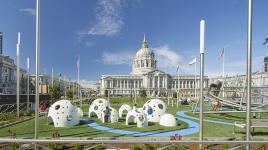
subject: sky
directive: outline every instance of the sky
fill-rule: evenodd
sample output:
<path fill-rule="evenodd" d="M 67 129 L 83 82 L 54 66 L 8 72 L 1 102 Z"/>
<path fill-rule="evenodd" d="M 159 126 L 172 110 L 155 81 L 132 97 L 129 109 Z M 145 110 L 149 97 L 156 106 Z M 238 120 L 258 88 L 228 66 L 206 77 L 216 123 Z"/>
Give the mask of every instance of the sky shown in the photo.
<path fill-rule="evenodd" d="M 102 74 L 129 74 L 131 71 L 131 66 L 132 60 L 141 46 L 144 34 L 146 34 L 147 41 L 157 56 L 159 69 L 167 72 L 171 74 L 176 74 L 176 68 L 179 63 L 180 67 L 179 73 L 185 75 L 194 74 L 194 66 L 187 65 L 195 56 L 199 62 L 199 24 L 201 19 L 206 20 L 205 63 L 205 75 L 212 76 L 218 76 L 222 74 L 222 60 L 219 55 L 223 47 L 225 51 L 225 75 L 245 74 L 246 70 L 247 26 L 247 0 L 170 0 L 166 1 L 160 0 L 47 0 L 41 0 L 41 18 L 40 49 L 41 53 L 40 60 L 41 72 L 47 74 L 51 74 L 52 67 L 56 77 L 60 72 L 68 78 L 73 80 L 77 80 L 77 73 L 76 62 L 79 54 L 80 56 L 80 78 L 85 85 L 89 85 L 100 79 Z M 0 0 L 0 32 L 3 32 L 3 48 L 4 54 L 14 59 L 16 52 L 17 32 L 21 32 L 20 63 L 23 68 L 26 68 L 26 58 L 30 57 L 30 72 L 35 73 L 35 0 Z M 263 65 L 263 57 L 268 55 L 268 45 L 263 45 L 264 40 L 268 33 L 268 21 L 267 17 L 268 11 L 268 0 L 253 1 L 253 71 L 261 70 Z M 199 63 L 196 64 L 198 69 Z"/>

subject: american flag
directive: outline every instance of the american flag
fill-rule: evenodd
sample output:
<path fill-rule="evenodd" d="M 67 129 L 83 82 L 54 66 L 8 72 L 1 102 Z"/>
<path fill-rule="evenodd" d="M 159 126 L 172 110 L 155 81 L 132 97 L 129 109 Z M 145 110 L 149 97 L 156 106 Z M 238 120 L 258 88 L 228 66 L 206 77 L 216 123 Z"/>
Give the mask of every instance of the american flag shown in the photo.
<path fill-rule="evenodd" d="M 224 54 L 224 47 L 220 52 L 220 58 L 223 58 Z"/>
<path fill-rule="evenodd" d="M 179 68 L 179 64 L 178 64 L 176 69 L 176 73 L 178 73 Z"/>
<path fill-rule="evenodd" d="M 264 45 L 268 43 L 268 36 L 263 40 L 265 40 L 263 44 Z"/>

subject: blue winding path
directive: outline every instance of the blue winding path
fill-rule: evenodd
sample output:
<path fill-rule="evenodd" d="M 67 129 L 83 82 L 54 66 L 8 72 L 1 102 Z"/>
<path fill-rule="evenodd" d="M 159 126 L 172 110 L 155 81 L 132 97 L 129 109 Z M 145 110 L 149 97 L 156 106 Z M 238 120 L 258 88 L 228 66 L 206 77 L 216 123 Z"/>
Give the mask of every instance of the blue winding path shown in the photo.
<path fill-rule="evenodd" d="M 175 134 L 182 135 L 186 135 L 193 134 L 199 132 L 199 124 L 193 121 L 192 121 L 188 119 L 198 120 L 200 119 L 193 117 L 192 117 L 185 114 L 186 111 L 180 111 L 176 113 L 176 114 L 181 117 L 185 117 L 183 118 L 178 118 L 177 116 L 177 119 L 182 121 L 188 124 L 188 128 L 174 131 L 166 132 L 146 132 L 132 131 L 120 129 L 116 129 L 103 126 L 100 125 L 91 120 L 81 119 L 81 123 L 82 122 L 95 129 L 100 130 L 105 132 L 109 132 L 117 134 L 121 134 L 135 136 L 174 136 Z M 203 121 L 214 123 L 228 125 L 232 125 L 234 124 L 229 122 L 225 122 L 210 120 L 206 120 L 206 119 Z M 186 117 L 187 119 L 185 119 Z"/>
<path fill-rule="evenodd" d="M 177 115 L 182 117 L 195 120 L 199 120 L 199 118 L 197 118 L 190 116 L 189 116 L 184 113 L 189 111 L 180 111 L 176 113 Z M 225 122 L 213 120 L 204 119 L 204 121 L 212 123 L 220 124 L 227 125 L 234 125 L 234 123 L 229 122 Z"/>

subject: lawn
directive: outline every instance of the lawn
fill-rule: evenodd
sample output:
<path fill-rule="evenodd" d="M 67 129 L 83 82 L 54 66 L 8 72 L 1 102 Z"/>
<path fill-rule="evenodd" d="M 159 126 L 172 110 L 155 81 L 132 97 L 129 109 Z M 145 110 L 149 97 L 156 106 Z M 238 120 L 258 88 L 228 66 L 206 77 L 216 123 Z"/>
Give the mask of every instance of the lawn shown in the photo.
<path fill-rule="evenodd" d="M 48 125 L 46 117 L 40 117 L 40 137 L 51 137 L 54 132 L 58 132 L 61 137 L 112 137 L 131 136 L 129 135 L 122 135 L 105 132 L 101 131 L 88 127 L 88 125 L 82 123 L 73 127 L 67 128 L 56 128 L 52 125 Z M 176 122 L 181 125 L 170 128 L 161 126 L 157 123 L 150 123 L 148 127 L 141 128 L 137 128 L 136 125 L 132 125 L 126 126 L 124 119 L 120 119 L 118 123 L 110 124 L 104 124 L 99 120 L 93 117 L 92 120 L 99 124 L 112 128 L 130 130 L 130 131 L 151 132 L 157 131 L 158 132 L 173 131 L 189 127 L 187 124 L 181 121 Z M 206 122 L 204 122 L 204 137 L 232 137 L 240 139 L 243 139 L 245 134 L 245 129 L 236 128 L 236 132 L 237 133 L 233 134 L 233 125 L 224 125 Z M 9 127 L 0 129 L 0 136 L 5 138 L 8 134 L 8 129 L 15 133 L 17 137 L 21 137 L 34 138 L 34 120 L 30 120 Z M 244 121 L 246 116 L 242 113 L 231 113 L 224 115 L 212 114 L 206 115 L 206 119 L 223 121 L 227 122 Z M 130 97 L 110 97 L 111 106 L 117 109 L 117 111 L 122 104 L 131 104 Z M 169 106 L 168 108 L 168 112 L 176 116 L 176 111 L 186 110 L 190 110 L 192 106 L 186 105 L 181 105 L 177 108 L 175 103 L 173 107 Z M 268 137 L 268 129 L 259 128 L 255 130 L 257 136 L 261 136 Z M 142 107 L 143 101 L 139 98 L 137 98 L 137 107 Z M 88 104 L 83 104 L 83 111 L 88 113 Z M 198 137 L 198 133 L 194 134 L 185 136 L 187 137 Z M 186 114 L 191 116 L 198 117 L 198 114 L 194 114 L 187 112 Z M 264 116 L 268 117 L 267 113 L 261 115 Z M 86 113 L 83 118 L 88 118 Z M 198 120 L 191 120 L 198 123 Z"/>

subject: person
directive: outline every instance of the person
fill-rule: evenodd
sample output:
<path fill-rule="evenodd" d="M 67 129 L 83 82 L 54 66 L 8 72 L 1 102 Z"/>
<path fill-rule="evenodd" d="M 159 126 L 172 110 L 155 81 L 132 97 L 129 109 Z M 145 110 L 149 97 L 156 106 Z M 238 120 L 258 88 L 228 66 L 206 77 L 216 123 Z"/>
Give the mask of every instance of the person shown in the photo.
<path fill-rule="evenodd" d="M 109 122 L 110 112 L 110 110 L 108 106 L 107 106 L 104 112 L 104 122 L 107 123 Z"/>

